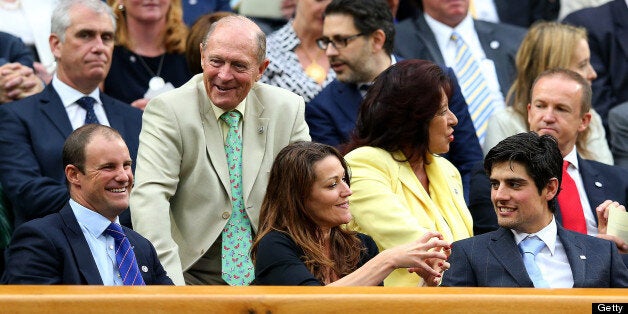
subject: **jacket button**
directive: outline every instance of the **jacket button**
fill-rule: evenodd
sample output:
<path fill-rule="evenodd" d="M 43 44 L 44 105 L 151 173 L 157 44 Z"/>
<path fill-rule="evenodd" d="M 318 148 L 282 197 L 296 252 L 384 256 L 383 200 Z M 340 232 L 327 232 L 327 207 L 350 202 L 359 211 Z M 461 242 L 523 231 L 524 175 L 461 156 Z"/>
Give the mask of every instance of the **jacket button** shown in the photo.
<path fill-rule="evenodd" d="M 224 219 L 229 219 L 230 215 L 230 213 L 228 212 L 223 212 L 222 217 Z"/>

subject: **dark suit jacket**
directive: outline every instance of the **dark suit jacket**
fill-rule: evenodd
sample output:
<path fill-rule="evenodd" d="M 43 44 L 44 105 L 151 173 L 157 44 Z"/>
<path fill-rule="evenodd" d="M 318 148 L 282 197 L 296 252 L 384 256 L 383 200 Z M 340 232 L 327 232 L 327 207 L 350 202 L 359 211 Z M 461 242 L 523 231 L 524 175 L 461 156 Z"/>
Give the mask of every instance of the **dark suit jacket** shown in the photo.
<path fill-rule="evenodd" d="M 500 22 L 515 25 L 526 28 L 532 25 L 535 21 L 542 20 L 551 21 L 556 20 L 560 8 L 559 1 L 539 0 L 520 0 L 516 1 L 508 0 L 494 0 L 495 7 L 500 20 Z"/>
<path fill-rule="evenodd" d="M 76 218 L 69 204 L 66 204 L 59 212 L 27 222 L 16 229 L 10 245 L 6 252 L 6 269 L 1 282 L 7 284 L 61 284 L 102 285 L 103 283 L 87 242 L 83 234 Z M 133 230 L 122 226 L 133 248 L 142 277 L 147 285 L 156 284 L 173 285 L 159 261 L 155 250 L 151 243 Z"/>
<path fill-rule="evenodd" d="M 28 49 L 22 41 L 21 39 L 10 34 L 4 32 L 0 32 L 0 66 L 1 66 L 7 63 L 18 62 L 24 65 L 32 68 L 34 59 L 31 50 Z"/>
<path fill-rule="evenodd" d="M 0 106 L 0 180 L 5 192 L 12 204 L 16 227 L 26 221 L 52 213 L 63 207 L 69 198 L 62 161 L 62 149 L 65 140 L 73 130 L 71 124 L 61 100 L 50 83 L 41 93 L 7 104 Z M 141 125 L 142 111 L 116 100 L 101 93 L 101 100 L 111 126 L 120 132 L 128 147 L 132 160 L 136 159 Z M 121 222 L 130 227 L 129 211 L 125 211 L 121 217 Z"/>
<path fill-rule="evenodd" d="M 583 9 L 572 13 L 563 19 L 564 23 L 585 27 L 588 33 L 589 44 L 591 52 L 591 63 L 597 74 L 597 79 L 592 82 L 593 96 L 592 102 L 596 110 L 601 116 L 605 125 L 607 125 L 607 116 L 610 109 L 619 104 L 628 101 L 628 7 L 624 0 L 615 0 L 598 7 Z"/>
<path fill-rule="evenodd" d="M 612 166 L 595 161 L 582 159 L 578 156 L 579 167 L 584 186 L 593 215 L 597 222 L 597 215 L 594 209 L 607 199 L 616 201 L 624 205 L 628 205 L 628 170 L 617 166 Z M 473 169 L 471 177 L 471 187 L 470 194 L 469 209 L 473 218 L 474 230 L 474 234 L 477 235 L 498 229 L 499 227 L 496 214 L 491 199 L 491 189 L 489 179 L 480 162 Z M 562 218 L 559 205 L 554 215 L 558 222 L 562 224 Z M 621 254 L 627 266 L 628 264 L 628 254 Z"/>
<path fill-rule="evenodd" d="M 503 287 L 534 287 L 526 271 L 521 254 L 516 244 L 511 229 L 500 228 L 496 231 L 455 242 L 452 246 L 452 252 L 448 260 L 451 265 L 450 269 L 445 271 L 441 286 Z M 628 270 L 622 261 L 615 245 L 610 241 L 581 234 L 567 230 L 558 225 L 558 235 L 564 247 L 572 271 L 574 282 L 574 288 L 595 288 L 628 287 Z M 586 259 L 580 257 L 585 255 Z"/>
<path fill-rule="evenodd" d="M 348 141 L 355 125 L 362 97 L 356 85 L 344 83 L 335 79 L 318 94 L 305 108 L 305 118 L 310 130 L 310 135 L 313 141 L 319 142 L 334 146 L 338 146 Z M 476 162 L 482 159 L 482 153 L 469 112 L 468 107 L 462 94 L 455 75 L 451 68 L 442 67 L 451 80 L 453 87 L 453 95 L 449 102 L 450 109 L 457 117 L 458 123 L 454 128 L 454 140 L 451 144 L 449 153 L 445 156 L 457 167 L 462 177 L 465 199 L 468 200 L 468 195 L 471 169 Z"/>
<path fill-rule="evenodd" d="M 513 25 L 491 23 L 474 19 L 475 28 L 479 39 L 487 58 L 493 61 L 502 93 L 505 97 L 509 89 L 516 74 L 515 61 L 515 57 L 520 44 L 527 30 Z M 407 19 L 395 25 L 396 32 L 394 52 L 404 58 L 414 58 L 430 60 L 440 64 L 445 64 L 445 62 L 433 33 L 425 20 L 423 14 L 419 14 L 417 18 L 413 19 Z"/>

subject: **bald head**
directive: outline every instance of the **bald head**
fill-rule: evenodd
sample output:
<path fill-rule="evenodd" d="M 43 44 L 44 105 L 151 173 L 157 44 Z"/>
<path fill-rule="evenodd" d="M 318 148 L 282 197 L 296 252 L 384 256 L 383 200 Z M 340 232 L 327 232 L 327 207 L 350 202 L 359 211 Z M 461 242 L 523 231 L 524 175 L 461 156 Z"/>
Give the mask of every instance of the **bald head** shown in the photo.
<path fill-rule="evenodd" d="M 211 35 L 217 31 L 220 31 L 224 29 L 238 29 L 238 32 L 243 36 L 250 36 L 257 41 L 257 49 L 256 54 L 258 63 L 262 63 L 266 57 L 266 37 L 263 31 L 252 20 L 240 15 L 234 15 L 225 17 L 212 24 L 209 29 L 207 35 L 203 38 L 202 46 L 203 52 L 207 46 L 207 42 Z"/>

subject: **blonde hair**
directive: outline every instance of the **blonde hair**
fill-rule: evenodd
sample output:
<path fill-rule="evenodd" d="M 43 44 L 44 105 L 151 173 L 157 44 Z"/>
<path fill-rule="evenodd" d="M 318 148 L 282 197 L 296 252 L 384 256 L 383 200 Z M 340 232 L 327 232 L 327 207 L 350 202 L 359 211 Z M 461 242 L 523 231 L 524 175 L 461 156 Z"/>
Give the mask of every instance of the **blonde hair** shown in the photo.
<path fill-rule="evenodd" d="M 171 0 L 170 7 L 166 16 L 166 28 L 163 35 L 163 43 L 167 53 L 183 54 L 185 52 L 188 29 L 183 20 L 183 14 L 181 0 Z M 132 50 L 133 45 L 131 37 L 129 38 L 126 20 L 126 12 L 120 8 L 122 4 L 122 0 L 107 0 L 107 2 L 111 7 L 118 22 L 118 26 L 115 35 L 117 45 L 120 45 Z"/>
<path fill-rule="evenodd" d="M 515 62 L 517 71 L 517 75 L 507 94 L 506 103 L 514 108 L 517 113 L 524 118 L 526 129 L 529 129 L 527 106 L 531 101 L 531 94 L 534 80 L 544 71 L 555 68 L 569 68 L 573 61 L 574 54 L 581 40 L 587 40 L 587 33 L 584 28 L 553 22 L 538 22 L 531 27 L 523 40 L 517 53 Z M 586 141 L 589 135 L 589 127 L 579 134 L 576 143 L 578 151 L 586 158 L 591 158 L 590 153 L 586 147 Z M 582 111 L 581 116 L 587 113 Z"/>

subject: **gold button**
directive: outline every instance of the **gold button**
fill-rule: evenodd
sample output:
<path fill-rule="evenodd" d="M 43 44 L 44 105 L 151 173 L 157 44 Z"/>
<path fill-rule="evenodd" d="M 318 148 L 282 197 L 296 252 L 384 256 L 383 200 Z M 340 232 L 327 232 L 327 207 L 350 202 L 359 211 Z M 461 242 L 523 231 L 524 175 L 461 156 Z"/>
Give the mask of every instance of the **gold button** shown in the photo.
<path fill-rule="evenodd" d="M 228 212 L 223 212 L 222 217 L 224 219 L 228 219 L 230 217 L 230 213 Z"/>

